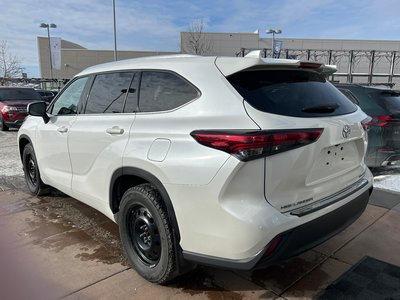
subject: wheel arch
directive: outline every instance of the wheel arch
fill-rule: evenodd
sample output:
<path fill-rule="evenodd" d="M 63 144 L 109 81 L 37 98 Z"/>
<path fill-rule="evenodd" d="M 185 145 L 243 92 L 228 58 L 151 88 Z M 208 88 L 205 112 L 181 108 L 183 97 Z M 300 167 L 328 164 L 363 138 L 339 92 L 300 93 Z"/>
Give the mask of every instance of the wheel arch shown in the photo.
<path fill-rule="evenodd" d="M 27 135 L 23 134 L 19 137 L 18 141 L 18 145 L 20 157 L 20 158 L 22 162 L 22 157 L 23 151 L 26 145 L 30 143 L 33 146 L 32 140 Z"/>
<path fill-rule="evenodd" d="M 149 183 L 155 186 L 155 187 L 161 195 L 166 208 L 169 220 L 177 243 L 179 244 L 180 236 L 178 224 L 172 202 L 167 191 L 159 179 L 151 173 L 141 169 L 133 167 L 122 167 L 115 171 L 112 176 L 111 179 L 109 195 L 109 204 L 112 212 L 117 222 L 118 222 L 118 214 L 121 200 L 125 191 L 131 187 L 144 183 Z"/>

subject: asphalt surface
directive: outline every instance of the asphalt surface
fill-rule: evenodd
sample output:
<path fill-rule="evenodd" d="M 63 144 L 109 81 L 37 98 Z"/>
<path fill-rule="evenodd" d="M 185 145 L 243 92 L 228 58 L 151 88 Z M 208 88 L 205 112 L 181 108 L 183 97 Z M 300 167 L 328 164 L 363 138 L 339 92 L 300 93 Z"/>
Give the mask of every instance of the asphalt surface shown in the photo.
<path fill-rule="evenodd" d="M 0 240 L 0 287 L 2 299 L 152 299 L 309 299 L 327 286 L 355 264 L 366 255 L 400 266 L 400 234 L 400 197 L 386 195 L 375 192 L 373 195 L 374 203 L 369 205 L 361 218 L 343 232 L 321 245 L 301 255 L 267 269 L 249 272 L 225 270 L 208 267 L 200 267 L 164 286 L 152 284 L 142 279 L 128 264 L 121 247 L 117 225 L 100 213 L 76 200 L 56 191 L 45 197 L 32 197 L 26 188 L 16 142 L 17 131 L 0 132 Z"/>

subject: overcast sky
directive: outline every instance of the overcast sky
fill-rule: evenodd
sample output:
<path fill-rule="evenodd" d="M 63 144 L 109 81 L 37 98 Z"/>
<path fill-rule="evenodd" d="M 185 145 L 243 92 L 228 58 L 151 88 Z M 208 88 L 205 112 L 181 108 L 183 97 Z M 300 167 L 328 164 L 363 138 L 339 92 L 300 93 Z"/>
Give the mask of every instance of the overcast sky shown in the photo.
<path fill-rule="evenodd" d="M 251 0 L 192 1 L 174 0 L 165 1 L 159 0 L 116 0 L 117 28 L 117 41 L 119 50 L 144 50 L 179 51 L 180 32 L 185 31 L 193 20 L 203 19 L 206 24 L 206 31 L 217 32 L 252 32 L 259 28 L 262 37 L 266 36 L 264 31 L 269 28 L 279 28 L 283 30 L 282 38 L 323 38 L 389 40 L 400 40 L 400 0 Z M 37 0 L 1 0 L 0 17 L 0 40 L 6 40 L 12 53 L 17 55 L 22 61 L 22 66 L 26 68 L 29 77 L 39 76 L 36 36 L 47 36 L 46 30 L 38 27 L 41 22 L 57 24 L 57 29 L 51 30 L 51 35 L 77 43 L 89 49 L 113 49 L 113 37 L 112 0 L 65 0 L 61 1 Z"/>

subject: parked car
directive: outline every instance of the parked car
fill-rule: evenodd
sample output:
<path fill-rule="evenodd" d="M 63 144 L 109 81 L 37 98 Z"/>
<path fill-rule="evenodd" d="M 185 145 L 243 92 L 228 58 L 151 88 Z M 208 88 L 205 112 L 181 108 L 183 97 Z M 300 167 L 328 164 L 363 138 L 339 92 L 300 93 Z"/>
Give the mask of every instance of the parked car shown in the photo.
<path fill-rule="evenodd" d="M 49 103 L 53 100 L 57 93 L 52 91 L 37 89 L 36 91 L 39 93 L 43 101 Z"/>
<path fill-rule="evenodd" d="M 50 185 L 95 208 L 119 224 L 121 240 L 129 261 L 140 275 L 152 282 L 163 283 L 199 264 L 241 269 L 261 268 L 298 254 L 324 241 L 339 232 L 357 219 L 366 207 L 372 187 L 372 175 L 364 163 L 367 134 L 362 124 L 368 116 L 326 80 L 324 74 L 333 72 L 332 68 L 317 63 L 261 58 L 258 53 L 252 53 L 247 57 L 207 57 L 180 55 L 127 60 L 90 67 L 73 78 L 46 110 L 44 102 L 31 104 L 28 110 L 30 115 L 19 130 L 18 141 L 27 185 L 32 193 L 41 195 Z"/>
<path fill-rule="evenodd" d="M 367 125 L 369 128 L 368 136 L 369 136 L 366 158 L 366 163 L 369 167 L 374 168 L 390 166 L 391 167 L 400 167 L 400 91 L 391 90 L 385 88 L 367 87 L 355 84 L 336 84 L 336 87 L 341 91 L 352 101 L 361 107 L 362 110 L 369 115 L 372 119 Z"/>
<path fill-rule="evenodd" d="M 27 115 L 27 106 L 29 103 L 42 100 L 39 94 L 35 90 L 31 88 L 17 87 L 0 87 L 0 131 L 7 131 L 11 127 L 18 128 L 23 122 Z"/>

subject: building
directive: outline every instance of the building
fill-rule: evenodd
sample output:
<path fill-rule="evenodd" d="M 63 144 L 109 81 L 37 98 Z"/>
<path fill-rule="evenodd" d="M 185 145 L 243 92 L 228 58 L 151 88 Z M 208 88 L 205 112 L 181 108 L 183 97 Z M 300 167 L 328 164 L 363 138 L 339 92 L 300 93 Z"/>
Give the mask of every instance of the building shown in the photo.
<path fill-rule="evenodd" d="M 72 42 L 61 40 L 61 69 L 59 70 L 53 69 L 53 78 L 58 80 L 69 79 L 80 72 L 87 67 L 103 63 L 114 61 L 114 50 L 90 50 Z M 40 74 L 42 78 L 51 78 L 48 37 L 37 37 L 39 57 Z M 124 59 L 158 55 L 176 54 L 176 52 L 141 51 L 122 51 L 118 50 L 118 59 L 120 60 Z"/>
<path fill-rule="evenodd" d="M 347 40 L 331 39 L 301 39 L 281 38 L 278 34 L 275 38 L 283 42 L 280 54 L 280 58 L 288 58 L 317 61 L 327 64 L 337 65 L 338 71 L 331 79 L 337 81 L 375 84 L 400 82 L 400 41 Z M 259 33 L 218 33 L 204 32 L 200 33 L 182 32 L 180 36 L 181 40 L 181 53 L 187 53 L 207 55 L 242 56 L 255 49 L 261 49 L 264 56 L 271 56 L 272 38 L 261 38 Z M 68 41 L 62 40 L 61 45 L 61 70 L 53 70 L 53 77 L 59 79 L 69 79 L 88 66 L 113 61 L 115 53 L 111 50 L 90 50 Z M 38 45 L 40 69 L 42 78 L 50 78 L 50 69 L 48 39 L 44 37 L 38 37 Z M 137 51 L 118 51 L 118 59 L 123 59 L 155 55 L 176 54 L 172 52 Z M 193 37 L 204 47 L 193 48 Z"/>

